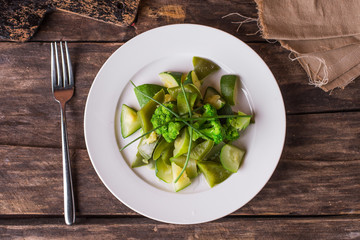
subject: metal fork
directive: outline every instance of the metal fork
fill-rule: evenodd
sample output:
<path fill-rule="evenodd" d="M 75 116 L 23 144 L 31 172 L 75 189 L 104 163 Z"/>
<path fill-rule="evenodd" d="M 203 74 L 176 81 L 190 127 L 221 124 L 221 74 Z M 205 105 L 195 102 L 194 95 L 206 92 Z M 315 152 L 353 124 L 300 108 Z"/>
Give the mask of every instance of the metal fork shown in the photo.
<path fill-rule="evenodd" d="M 51 43 L 51 73 L 52 89 L 55 100 L 60 103 L 61 111 L 61 121 L 62 143 L 63 172 L 64 202 L 64 211 L 65 223 L 68 225 L 72 225 L 75 221 L 75 208 L 71 173 L 71 169 L 68 143 L 66 125 L 66 119 L 65 106 L 68 101 L 72 98 L 74 91 L 74 81 L 71 63 L 67 46 L 67 42 L 65 42 L 65 57 L 64 54 L 63 45 L 60 41 L 61 66 L 60 67 L 58 51 L 56 42 Z"/>

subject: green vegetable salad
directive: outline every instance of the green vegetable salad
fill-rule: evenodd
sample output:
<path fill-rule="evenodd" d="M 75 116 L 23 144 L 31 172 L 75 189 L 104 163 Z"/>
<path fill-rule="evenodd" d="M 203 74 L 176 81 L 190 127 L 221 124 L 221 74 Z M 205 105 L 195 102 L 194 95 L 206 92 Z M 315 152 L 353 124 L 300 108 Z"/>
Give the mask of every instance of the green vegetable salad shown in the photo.
<path fill-rule="evenodd" d="M 132 164 L 133 168 L 147 165 L 154 166 L 156 177 L 167 183 L 173 183 L 176 192 L 185 188 L 191 184 L 192 179 L 202 173 L 211 188 L 229 177 L 232 173 L 236 173 L 241 165 L 246 150 L 244 150 L 232 145 L 232 141 L 237 140 L 250 123 L 252 116 L 241 112 L 233 112 L 232 107 L 236 102 L 236 86 L 239 80 L 237 75 L 223 75 L 220 80 L 220 94 L 214 87 L 208 87 L 203 97 L 200 91 L 203 83 L 209 75 L 221 68 L 207 58 L 193 57 L 194 70 L 188 73 L 172 72 L 163 72 L 158 75 L 163 82 L 163 86 L 152 84 L 144 84 L 138 87 L 132 82 L 136 96 L 141 107 L 138 111 L 123 104 L 121 111 L 121 132 L 124 139 L 141 129 L 142 135 L 124 146 L 120 151 L 140 139 L 136 156 Z"/>

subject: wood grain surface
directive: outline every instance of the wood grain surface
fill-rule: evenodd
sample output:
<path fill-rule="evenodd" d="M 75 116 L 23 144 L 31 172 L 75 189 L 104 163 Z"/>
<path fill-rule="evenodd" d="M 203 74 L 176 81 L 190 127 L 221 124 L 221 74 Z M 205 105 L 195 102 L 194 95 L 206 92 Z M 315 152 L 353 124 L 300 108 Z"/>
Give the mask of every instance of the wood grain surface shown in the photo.
<path fill-rule="evenodd" d="M 329 240 L 348 239 L 357 239 L 360 235 L 360 221 L 358 218 L 346 217 L 328 217 L 312 219 L 306 218 L 248 218 L 226 218 L 204 224 L 186 225 L 177 225 L 160 223 L 152 220 L 141 218 L 117 218 L 113 219 L 105 218 L 86 218 L 78 219 L 79 223 L 71 227 L 64 226 L 63 219 L 32 219 L 5 221 L 0 219 L 0 233 L 5 239 L 9 238 L 56 239 L 167 239 L 187 239 L 191 240 L 200 239 L 217 239 L 221 240 L 236 239 L 325 239 Z"/>
<path fill-rule="evenodd" d="M 245 19 L 236 15 L 222 18 L 231 13 L 240 13 L 248 17 L 252 17 L 257 18 L 256 4 L 251 0 L 224 0 L 220 1 L 206 0 L 185 1 L 171 0 L 141 0 L 139 6 L 137 19 L 134 25 L 129 27 L 122 27 L 98 22 L 94 20 L 84 18 L 64 12 L 54 12 L 46 16 L 45 22 L 31 40 L 34 41 L 50 41 L 54 40 L 83 41 L 120 42 L 128 40 L 136 35 L 153 28 L 169 24 L 186 23 L 200 24 L 214 27 L 238 36 L 245 41 L 263 41 L 259 34 L 255 34 L 258 30 L 256 22 L 245 23 L 237 32 L 238 24 L 234 23 Z"/>
<path fill-rule="evenodd" d="M 324 158 L 316 159 L 286 158 L 282 157 L 275 172 L 265 187 L 255 198 L 242 208 L 232 215 L 317 215 L 360 214 L 360 195 L 356 193 L 360 179 L 360 159 L 335 159 L 323 152 Z M 24 214 L 45 215 L 61 215 L 63 211 L 62 202 L 62 185 L 61 148 L 46 148 L 11 146 L 0 146 L 1 171 L 0 212 L 4 215 L 20 215 Z M 77 199 L 77 214 L 82 215 L 138 215 L 119 202 L 104 186 L 96 174 L 85 150 L 73 148 L 70 152 L 74 179 L 75 198 Z"/>
<path fill-rule="evenodd" d="M 47 16 L 31 42 L 23 43 L 0 41 L 0 239 L 219 239 L 360 239 L 360 217 L 360 83 L 358 79 L 343 90 L 337 89 L 330 94 L 309 85 L 306 74 L 299 64 L 288 59 L 289 52 L 281 48 L 279 44 L 264 42 L 259 34 L 253 35 L 257 30 L 256 22 L 245 24 L 237 31 L 239 16 L 235 15 L 224 18 L 229 12 L 257 18 L 256 4 L 251 0 L 202 0 L 186 1 L 164 0 L 141 0 L 135 26 L 121 27 L 62 12 L 55 12 Z M 284 98 L 287 116 L 287 128 L 284 150 L 278 166 L 269 181 L 256 197 L 240 209 L 226 217 L 209 223 L 192 225 L 177 225 L 161 223 L 141 216 L 124 205 L 109 192 L 97 176 L 86 151 L 83 129 L 84 110 L 87 96 L 96 74 L 109 56 L 131 38 L 152 28 L 175 23 L 194 23 L 215 27 L 231 34 L 244 41 L 261 56 L 274 74 Z M 50 41 L 67 40 L 74 68 L 76 89 L 74 97 L 67 106 L 68 128 L 76 204 L 77 224 L 71 227 L 64 226 L 63 211 L 60 116 L 59 105 L 53 100 L 50 83 Z"/>

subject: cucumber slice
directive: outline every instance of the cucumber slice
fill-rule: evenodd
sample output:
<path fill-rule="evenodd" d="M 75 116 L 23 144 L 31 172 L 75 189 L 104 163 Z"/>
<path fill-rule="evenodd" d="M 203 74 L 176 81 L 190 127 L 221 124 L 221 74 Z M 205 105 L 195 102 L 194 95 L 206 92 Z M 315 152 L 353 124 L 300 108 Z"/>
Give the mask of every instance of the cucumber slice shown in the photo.
<path fill-rule="evenodd" d="M 140 153 L 138 152 L 137 152 L 135 160 L 133 161 L 131 167 L 134 168 L 143 166 L 148 164 L 148 163 L 147 159 L 145 162 L 144 160 Z"/>
<path fill-rule="evenodd" d="M 173 145 L 173 143 L 168 143 L 163 137 L 162 139 L 156 147 L 153 154 L 153 159 L 156 160 L 169 148 L 171 148 Z"/>
<path fill-rule="evenodd" d="M 219 156 L 221 152 L 222 147 L 226 144 L 223 142 L 221 142 L 217 144 L 213 146 L 213 147 L 208 153 L 203 160 L 210 161 L 216 161 L 220 162 L 219 160 Z"/>
<path fill-rule="evenodd" d="M 188 107 L 185 98 L 185 94 L 184 96 L 183 92 L 180 92 L 177 96 L 177 105 L 178 113 L 181 115 L 189 112 L 189 108 Z M 191 93 L 185 92 L 187 96 L 188 101 L 191 109 L 192 110 L 194 105 L 197 98 L 197 95 L 193 93 Z"/>
<path fill-rule="evenodd" d="M 251 121 L 252 117 L 250 116 L 248 117 L 244 117 L 234 118 L 230 120 L 230 124 L 239 131 L 246 129 L 249 125 Z M 239 111 L 238 114 L 239 115 L 247 115 L 244 113 Z"/>
<path fill-rule="evenodd" d="M 167 164 L 160 158 L 155 161 L 155 173 L 158 178 L 163 181 L 167 183 L 171 183 L 173 179 L 172 172 L 172 170 L 171 165 Z"/>
<path fill-rule="evenodd" d="M 201 80 L 208 76 L 210 74 L 220 69 L 220 67 L 216 64 L 210 60 L 203 58 L 195 56 L 193 58 L 193 62 L 194 70 L 199 80 Z"/>
<path fill-rule="evenodd" d="M 158 140 L 155 141 L 151 143 L 147 143 L 147 139 L 145 135 L 144 137 L 142 137 L 138 146 L 138 151 L 145 160 L 147 160 L 151 159 L 152 156 L 155 148 L 157 144 Z"/>
<path fill-rule="evenodd" d="M 121 117 L 120 121 L 121 125 L 121 133 L 123 138 L 125 138 L 129 136 L 141 128 L 141 123 L 139 118 L 138 118 L 136 110 L 133 109 L 124 104 L 122 106 L 121 113 Z"/>
<path fill-rule="evenodd" d="M 134 91 L 138 101 L 141 108 L 147 103 L 151 100 L 150 99 L 142 94 L 141 92 L 142 92 L 151 97 L 152 97 L 162 89 L 166 90 L 166 88 L 162 86 L 153 84 L 142 84 L 144 85 L 140 85 L 135 88 L 134 87 Z"/>
<path fill-rule="evenodd" d="M 225 104 L 226 103 L 225 101 L 217 91 L 212 87 L 208 87 L 206 90 L 204 98 L 204 102 L 207 103 L 211 104 L 213 106 L 218 110 L 222 108 Z"/>
<path fill-rule="evenodd" d="M 238 148 L 232 145 L 228 144 L 227 144 L 223 146 L 223 147 L 220 154 L 220 161 L 223 167 L 229 171 L 235 173 L 237 172 L 239 168 L 243 158 L 245 154 L 245 151 Z"/>
<path fill-rule="evenodd" d="M 190 71 L 187 75 L 184 82 L 184 85 L 189 84 L 194 84 L 194 86 L 198 88 L 200 91 L 201 85 L 201 83 L 198 78 L 195 72 L 196 71 Z"/>
<path fill-rule="evenodd" d="M 163 83 L 166 88 L 177 87 L 175 86 L 180 86 L 180 85 L 182 81 L 182 75 L 184 75 L 180 72 L 163 72 L 159 74 L 160 79 Z"/>
<path fill-rule="evenodd" d="M 142 129 L 144 133 L 145 133 L 153 129 L 153 126 L 151 122 L 151 118 L 158 104 L 152 100 L 147 103 L 139 110 L 137 114 L 140 120 Z M 163 89 L 161 89 L 158 93 L 157 92 L 153 98 L 153 99 L 157 100 L 157 101 L 162 103 L 164 101 L 165 93 Z"/>
<path fill-rule="evenodd" d="M 238 82 L 238 76 L 234 75 L 223 75 L 221 78 L 220 82 L 220 86 L 222 95 L 226 101 L 228 103 L 233 106 L 234 105 L 235 105 L 237 93 L 236 83 Z"/>
<path fill-rule="evenodd" d="M 210 152 L 214 145 L 214 142 L 210 140 L 207 140 L 197 145 L 192 149 L 190 154 L 190 158 L 196 160 L 196 161 L 200 161 L 203 160 L 206 155 Z"/>
<path fill-rule="evenodd" d="M 187 166 L 186 169 L 187 176 L 191 179 L 197 176 L 198 176 L 198 172 L 197 168 L 196 161 L 195 159 L 190 158 Z M 186 157 L 184 156 L 180 156 L 176 158 L 170 158 L 170 162 L 174 162 L 177 165 L 182 168 L 184 167 L 186 161 Z"/>
<path fill-rule="evenodd" d="M 185 92 L 192 93 L 196 94 L 198 98 L 198 99 L 202 99 L 202 96 L 200 91 L 195 85 L 191 84 L 186 84 L 188 85 L 184 85 L 184 88 Z M 177 99 L 178 94 L 181 92 L 182 92 L 182 90 L 180 86 L 176 87 L 170 88 L 167 89 L 169 93 L 173 99 Z"/>
<path fill-rule="evenodd" d="M 212 187 L 222 182 L 228 178 L 231 174 L 228 170 L 224 169 L 220 163 L 211 161 L 205 161 L 201 162 L 198 162 L 197 164 L 199 168 L 204 175 L 210 187 Z"/>
<path fill-rule="evenodd" d="M 177 192 L 185 188 L 191 184 L 191 180 L 190 179 L 187 175 L 186 170 L 178 180 L 175 184 L 174 182 L 174 188 L 176 192 Z M 171 164 L 172 167 L 173 181 L 175 181 L 181 172 L 182 170 L 182 168 L 178 166 L 178 165 L 173 162 Z"/>
<path fill-rule="evenodd" d="M 155 162 L 152 158 L 148 160 L 148 162 L 147 167 L 151 170 L 155 170 Z"/>
<path fill-rule="evenodd" d="M 169 148 L 167 148 L 165 152 L 162 154 L 160 158 L 155 161 L 155 173 L 158 178 L 163 181 L 167 183 L 173 182 L 172 181 L 173 178 L 172 173 L 172 168 L 169 160 L 172 155 L 172 152 L 173 148 L 171 147 Z"/>
<path fill-rule="evenodd" d="M 176 158 L 188 152 L 188 148 L 190 143 L 190 137 L 189 133 L 188 128 L 183 128 L 181 131 L 180 135 L 175 139 L 174 144 L 174 150 L 173 154 L 174 158 Z"/>

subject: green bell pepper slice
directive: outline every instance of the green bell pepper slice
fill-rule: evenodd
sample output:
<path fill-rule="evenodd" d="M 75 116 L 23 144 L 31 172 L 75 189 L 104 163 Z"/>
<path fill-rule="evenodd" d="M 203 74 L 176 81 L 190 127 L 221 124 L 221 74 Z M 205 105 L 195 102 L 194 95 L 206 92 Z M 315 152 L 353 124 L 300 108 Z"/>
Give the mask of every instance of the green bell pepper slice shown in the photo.
<path fill-rule="evenodd" d="M 177 96 L 177 108 L 180 115 L 182 115 L 189 112 L 189 109 L 186 102 L 185 96 L 183 92 L 180 92 Z M 188 100 L 191 110 L 192 110 L 194 105 L 197 98 L 197 95 L 193 93 L 185 92 L 187 96 L 186 96 Z"/>
<path fill-rule="evenodd" d="M 138 112 L 138 116 L 140 119 L 142 129 L 144 133 L 145 133 L 153 129 L 153 126 L 151 122 L 152 115 L 153 115 L 155 110 L 156 110 L 158 103 L 157 103 L 152 100 L 151 100 L 143 106 Z M 162 103 L 163 102 L 165 97 L 165 93 L 163 89 L 162 89 L 152 98 Z"/>

